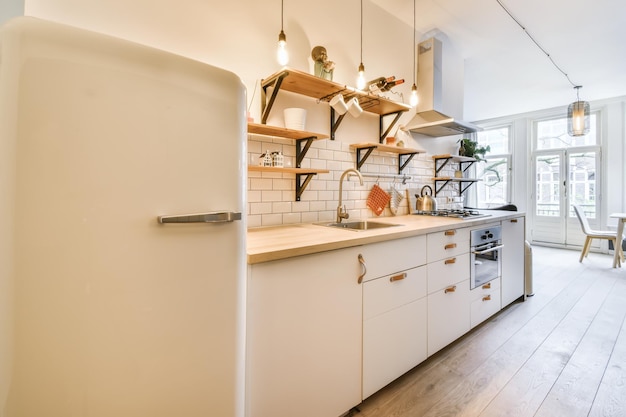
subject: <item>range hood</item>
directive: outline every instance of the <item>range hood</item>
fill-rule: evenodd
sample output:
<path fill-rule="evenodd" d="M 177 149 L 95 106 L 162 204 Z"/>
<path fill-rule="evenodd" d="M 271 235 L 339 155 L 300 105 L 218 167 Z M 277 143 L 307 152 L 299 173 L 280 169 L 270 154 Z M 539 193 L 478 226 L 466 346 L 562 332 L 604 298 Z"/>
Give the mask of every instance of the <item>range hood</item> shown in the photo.
<path fill-rule="evenodd" d="M 402 129 L 429 136 L 438 137 L 469 133 L 481 130 L 480 128 L 469 123 L 458 120 L 441 112 L 442 87 L 441 65 L 442 59 L 442 48 L 441 41 L 433 37 L 418 44 L 417 49 L 418 54 L 417 81 L 419 100 L 415 116 Z"/>

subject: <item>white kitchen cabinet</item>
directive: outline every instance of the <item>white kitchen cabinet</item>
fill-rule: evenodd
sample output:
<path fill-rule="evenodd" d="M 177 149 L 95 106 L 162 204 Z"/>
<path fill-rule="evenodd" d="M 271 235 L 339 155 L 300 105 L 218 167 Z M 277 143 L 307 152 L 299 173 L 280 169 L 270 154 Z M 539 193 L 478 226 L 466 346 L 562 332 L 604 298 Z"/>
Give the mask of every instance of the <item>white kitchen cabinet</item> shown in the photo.
<path fill-rule="evenodd" d="M 426 235 L 417 236 L 376 243 L 361 246 L 361 252 L 366 265 L 366 273 L 363 278 L 363 282 L 378 278 L 422 265 L 426 264 Z"/>
<path fill-rule="evenodd" d="M 362 285 L 356 282 L 362 270 L 357 258 L 360 247 L 345 249 L 251 265 L 249 269 L 247 323 L 247 417 L 305 416 L 314 417 L 341 415 L 361 401 L 362 331 Z"/>
<path fill-rule="evenodd" d="M 452 257 L 469 252 L 470 228 L 452 228 L 439 232 L 427 234 L 427 261 L 429 263 L 443 259 Z"/>
<path fill-rule="evenodd" d="M 469 228 L 453 229 L 427 235 L 428 253 L 428 356 L 433 354 L 470 330 L 470 315 L 469 280 L 470 276 L 469 237 Z"/>
<path fill-rule="evenodd" d="M 487 319 L 502 309 L 501 308 L 500 279 L 498 278 L 487 283 L 470 291 L 470 322 L 471 328 L 473 328 Z"/>
<path fill-rule="evenodd" d="M 502 250 L 501 298 L 501 308 L 506 306 L 524 295 L 525 261 L 524 257 L 525 251 L 525 216 L 502 221 L 502 242 L 504 246 Z"/>
<path fill-rule="evenodd" d="M 469 279 L 454 283 L 428 294 L 428 355 L 430 356 L 449 344 L 470 330 L 469 297 Z"/>
<path fill-rule="evenodd" d="M 427 268 L 423 266 L 365 282 L 363 286 L 363 400 L 426 359 L 427 355 Z"/>

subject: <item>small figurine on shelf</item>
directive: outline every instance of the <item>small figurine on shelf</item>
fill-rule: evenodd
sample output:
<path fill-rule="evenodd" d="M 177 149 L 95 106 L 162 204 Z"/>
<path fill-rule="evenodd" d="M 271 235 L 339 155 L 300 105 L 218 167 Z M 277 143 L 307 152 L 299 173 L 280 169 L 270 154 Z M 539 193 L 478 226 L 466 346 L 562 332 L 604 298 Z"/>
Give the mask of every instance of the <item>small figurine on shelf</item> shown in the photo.
<path fill-rule="evenodd" d="M 262 166 L 266 167 L 270 167 L 273 165 L 273 161 L 271 152 L 268 149 L 265 153 L 260 155 L 259 160 L 259 165 Z"/>
<path fill-rule="evenodd" d="M 467 138 L 463 138 L 458 141 L 460 143 L 459 152 L 459 156 L 463 156 L 475 158 L 478 161 L 484 160 L 485 153 L 490 152 L 490 146 L 482 147 L 484 146 L 479 146 L 477 142 L 471 139 Z"/>
<path fill-rule="evenodd" d="M 321 46 L 316 46 L 312 49 L 311 56 L 315 63 L 314 68 L 314 75 L 327 80 L 332 81 L 333 77 L 333 73 L 335 66 L 335 62 L 328 60 L 327 52 L 325 47 Z"/>

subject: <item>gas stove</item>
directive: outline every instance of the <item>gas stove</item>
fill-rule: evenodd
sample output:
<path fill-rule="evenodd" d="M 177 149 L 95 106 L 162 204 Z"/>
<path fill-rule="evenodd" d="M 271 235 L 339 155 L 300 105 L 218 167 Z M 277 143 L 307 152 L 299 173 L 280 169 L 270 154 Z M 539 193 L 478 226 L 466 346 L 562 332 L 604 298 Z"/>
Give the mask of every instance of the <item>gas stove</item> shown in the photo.
<path fill-rule="evenodd" d="M 417 215 L 434 216 L 454 218 L 463 219 L 474 219 L 484 217 L 488 217 L 491 215 L 482 213 L 477 210 L 469 209 L 440 209 L 433 211 L 416 211 L 411 214 Z"/>

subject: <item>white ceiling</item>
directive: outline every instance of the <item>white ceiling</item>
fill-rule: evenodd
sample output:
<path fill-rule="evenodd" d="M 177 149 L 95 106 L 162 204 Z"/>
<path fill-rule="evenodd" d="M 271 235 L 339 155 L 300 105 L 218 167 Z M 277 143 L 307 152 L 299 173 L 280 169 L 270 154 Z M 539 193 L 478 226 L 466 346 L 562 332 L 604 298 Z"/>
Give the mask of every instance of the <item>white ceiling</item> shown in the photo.
<path fill-rule="evenodd" d="M 575 90 L 565 77 L 495 0 L 416 0 L 416 29 L 419 34 L 441 31 L 465 61 L 464 119 L 474 121 L 566 105 L 576 99 Z M 622 0 L 500 0 L 569 77 L 573 83 L 584 86 L 580 91 L 580 99 L 590 101 L 626 95 L 626 3 Z M 411 26 L 413 25 L 413 0 L 372 0 L 372 2 Z"/>

